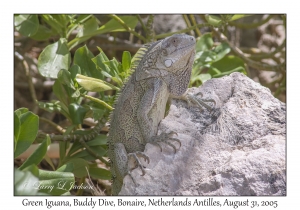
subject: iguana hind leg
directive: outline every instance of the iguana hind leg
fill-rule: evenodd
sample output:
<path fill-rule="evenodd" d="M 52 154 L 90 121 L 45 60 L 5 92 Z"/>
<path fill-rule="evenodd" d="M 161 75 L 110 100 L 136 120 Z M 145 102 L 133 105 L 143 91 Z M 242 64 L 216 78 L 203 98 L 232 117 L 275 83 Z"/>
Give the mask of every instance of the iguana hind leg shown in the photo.
<path fill-rule="evenodd" d="M 127 154 L 124 144 L 120 143 L 116 143 L 115 142 L 113 152 L 114 150 L 115 161 L 113 161 L 112 169 L 113 177 L 113 183 L 114 181 L 113 188 L 113 194 L 118 194 L 115 192 L 119 192 L 121 189 L 124 177 L 128 174 L 131 178 L 135 184 L 136 184 L 131 174 L 132 170 L 139 167 L 142 171 L 142 176 L 145 175 L 145 171 L 143 166 L 140 161 L 139 158 L 144 158 L 145 161 L 149 164 L 150 160 L 149 157 L 142 152 L 138 151 L 131 153 Z M 129 168 L 128 163 L 130 158 L 134 158 L 134 167 Z"/>
<path fill-rule="evenodd" d="M 179 145 L 179 149 L 181 147 L 181 143 L 180 140 L 177 139 L 172 137 L 175 133 L 177 136 L 177 133 L 173 131 L 172 132 L 166 133 L 162 133 L 159 135 L 151 137 L 151 141 L 149 143 L 155 144 L 156 145 L 160 147 L 160 148 L 162 152 L 162 148 L 159 143 L 160 142 L 164 143 L 170 146 L 174 149 L 175 153 L 176 153 L 177 150 L 174 144 L 169 142 L 169 141 L 173 141 L 178 142 L 180 146 Z"/>

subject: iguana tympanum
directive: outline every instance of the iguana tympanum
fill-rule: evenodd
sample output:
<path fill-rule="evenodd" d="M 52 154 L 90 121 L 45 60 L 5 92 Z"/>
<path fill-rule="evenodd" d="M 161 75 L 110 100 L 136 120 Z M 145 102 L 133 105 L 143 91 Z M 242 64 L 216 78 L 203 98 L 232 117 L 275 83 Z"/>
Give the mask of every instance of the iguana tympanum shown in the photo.
<path fill-rule="evenodd" d="M 141 168 L 143 175 L 146 174 L 139 160 L 140 156 L 149 162 L 149 158 L 143 154 L 146 143 L 153 143 L 159 145 L 158 142 L 163 142 L 171 146 L 176 150 L 174 145 L 175 141 L 181 142 L 171 136 L 174 132 L 157 135 L 158 126 L 160 122 L 164 117 L 167 101 L 169 97 L 184 98 L 188 97 L 198 104 L 210 108 L 200 100 L 197 100 L 186 93 L 190 79 L 191 72 L 194 59 L 196 42 L 194 37 L 184 34 L 177 34 L 145 46 L 140 59 L 128 81 L 124 86 L 116 102 L 114 111 L 111 116 L 110 127 L 108 139 L 108 156 L 111 162 L 112 184 L 112 194 L 117 195 L 121 189 L 123 182 L 123 178 L 133 170 L 128 168 L 128 162 L 129 158 L 134 158 L 135 166 Z"/>

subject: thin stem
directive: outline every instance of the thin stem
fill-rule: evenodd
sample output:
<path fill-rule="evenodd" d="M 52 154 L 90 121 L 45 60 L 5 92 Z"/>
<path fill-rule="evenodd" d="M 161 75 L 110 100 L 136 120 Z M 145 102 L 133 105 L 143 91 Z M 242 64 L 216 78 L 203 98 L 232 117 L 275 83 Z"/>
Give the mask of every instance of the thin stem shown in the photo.
<path fill-rule="evenodd" d="M 103 119 L 99 119 L 98 123 L 91 130 L 90 129 L 88 134 L 78 134 L 60 135 L 55 135 L 53 134 L 49 135 L 51 139 L 51 141 L 71 141 L 80 140 L 89 141 L 95 138 L 100 132 L 104 126 L 105 122 L 105 118 L 101 118 Z M 45 133 L 39 133 L 38 139 L 39 138 L 43 138 L 45 137 Z"/>
<path fill-rule="evenodd" d="M 98 159 L 100 160 L 108 166 L 110 165 L 108 161 L 107 161 L 102 157 L 100 156 L 91 149 L 83 139 L 79 140 L 79 141 L 82 145 L 82 146 L 86 148 L 87 152 L 91 154 L 91 155 L 97 159 Z"/>
<path fill-rule="evenodd" d="M 286 39 L 285 39 L 282 44 L 278 47 L 277 48 L 277 49 L 269 53 L 261 54 L 257 54 L 251 55 L 251 57 L 249 58 L 255 59 L 259 58 L 260 59 L 266 58 L 270 58 L 274 56 L 275 54 L 279 52 L 285 47 L 286 43 Z"/>
<path fill-rule="evenodd" d="M 105 102 L 101 100 L 88 95 L 81 94 L 81 96 L 95 102 L 104 106 L 111 111 L 112 109 L 113 111 L 113 107 L 112 107 L 108 104 Z"/>
<path fill-rule="evenodd" d="M 136 32 L 127 25 L 126 24 L 124 21 L 117 16 L 115 15 L 109 15 L 110 17 L 114 19 L 118 22 L 129 32 L 133 34 L 140 39 L 145 42 L 146 42 L 146 38 L 142 36 Z"/>
<path fill-rule="evenodd" d="M 57 130 L 62 134 L 66 131 L 66 130 L 62 128 L 62 127 L 55 123 L 45 118 L 41 117 L 39 117 L 40 120 L 45 122 L 49 124 Z"/>
<path fill-rule="evenodd" d="M 154 15 L 149 15 L 149 17 L 147 21 L 146 28 L 146 38 L 147 42 L 153 42 L 154 40 L 154 32 L 153 25 Z"/>
<path fill-rule="evenodd" d="M 83 194 L 83 189 L 85 189 L 80 187 L 76 193 L 76 196 L 79 196 Z M 79 181 L 78 186 L 80 186 L 84 184 L 85 182 L 85 177 L 81 177 Z"/>
<path fill-rule="evenodd" d="M 139 20 L 140 23 L 144 31 L 147 31 L 147 29 L 140 16 L 141 15 L 136 15 L 138 20 Z"/>
<path fill-rule="evenodd" d="M 272 71 L 281 71 L 285 69 L 286 62 L 285 64 L 285 62 L 276 66 L 257 62 L 250 59 L 246 57 L 242 51 L 238 48 L 228 41 L 227 37 L 221 33 L 217 30 L 213 29 L 214 32 L 216 33 L 220 40 L 221 40 L 227 43 L 230 47 L 234 53 L 235 53 L 241 58 L 250 66 L 257 69 L 261 70 Z"/>
<path fill-rule="evenodd" d="M 16 52 L 15 51 L 15 56 L 21 61 L 24 68 L 25 74 L 26 75 L 29 88 L 31 97 L 33 101 L 35 104 L 35 106 L 33 110 L 34 113 L 38 113 L 37 112 L 39 108 L 37 105 L 37 101 L 38 102 L 34 86 L 32 80 L 32 78 L 30 72 L 29 66 L 27 62 L 23 56 L 20 53 Z"/>
<path fill-rule="evenodd" d="M 257 27 L 262 25 L 268 22 L 274 15 L 269 15 L 268 17 L 260 21 L 253 23 L 248 24 L 242 23 L 240 23 L 232 21 L 228 23 L 230 26 L 234 26 L 242 29 L 246 29 L 257 28 Z"/>
<path fill-rule="evenodd" d="M 171 32 L 163 34 L 156 35 L 154 38 L 157 39 L 159 39 L 167 37 L 173 35 L 173 34 L 184 33 L 188 32 L 197 28 L 204 27 L 210 27 L 211 25 L 207 23 L 202 23 L 204 24 L 199 24 L 189 27 L 185 29 L 180 30 L 175 32 Z"/>
<path fill-rule="evenodd" d="M 280 85 L 277 89 L 274 94 L 275 97 L 278 97 L 282 91 L 286 90 L 286 78 L 287 77 L 283 76 L 280 82 Z"/>
<path fill-rule="evenodd" d="M 185 22 L 188 28 L 192 26 L 187 15 L 185 14 L 182 15 Z M 195 35 L 193 34 L 190 32 L 191 35 Z"/>
<path fill-rule="evenodd" d="M 197 23 L 194 15 L 190 14 L 189 16 L 193 25 L 197 25 Z M 200 28 L 196 28 L 195 30 L 198 37 L 202 36 L 201 35 L 201 33 L 199 29 Z"/>

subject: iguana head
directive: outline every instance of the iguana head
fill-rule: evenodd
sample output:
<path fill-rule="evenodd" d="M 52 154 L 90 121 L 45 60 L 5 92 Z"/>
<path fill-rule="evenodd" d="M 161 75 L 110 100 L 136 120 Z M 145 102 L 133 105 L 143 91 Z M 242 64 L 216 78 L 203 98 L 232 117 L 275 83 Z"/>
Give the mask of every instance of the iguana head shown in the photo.
<path fill-rule="evenodd" d="M 137 81 L 153 77 L 163 77 L 167 75 L 172 74 L 178 75 L 182 72 L 187 70 L 188 67 L 191 72 L 191 67 L 194 59 L 196 42 L 195 37 L 184 34 L 176 34 L 151 44 L 148 50 L 143 57 L 139 63 L 135 76 Z"/>
<path fill-rule="evenodd" d="M 183 68 L 188 65 L 189 62 L 193 62 L 195 51 L 196 39 L 192 36 L 191 36 L 184 34 L 175 34 L 162 40 L 160 44 L 160 55 L 158 55 L 156 66 L 158 69 L 175 72 L 178 70 L 179 72 Z"/>

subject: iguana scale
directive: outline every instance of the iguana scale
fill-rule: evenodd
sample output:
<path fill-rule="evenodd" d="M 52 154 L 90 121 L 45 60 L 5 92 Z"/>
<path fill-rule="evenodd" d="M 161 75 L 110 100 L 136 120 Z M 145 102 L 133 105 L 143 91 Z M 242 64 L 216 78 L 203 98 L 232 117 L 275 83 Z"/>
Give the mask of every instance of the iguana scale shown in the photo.
<path fill-rule="evenodd" d="M 146 46 L 142 55 L 134 71 L 123 88 L 117 100 L 111 117 L 109 134 L 108 139 L 108 156 L 111 162 L 112 182 L 112 194 L 117 195 L 121 189 L 123 182 L 123 178 L 132 171 L 128 167 L 128 161 L 130 157 L 134 158 L 137 167 L 140 167 L 144 176 L 145 172 L 138 158 L 142 157 L 149 162 L 149 158 L 143 154 L 146 143 L 153 143 L 164 142 L 174 148 L 176 147 L 169 140 L 180 141 L 172 137 L 172 133 L 163 133 L 158 136 L 157 133 L 159 123 L 164 117 L 167 101 L 169 97 L 175 97 L 179 98 L 185 95 L 189 83 L 195 52 L 195 46 L 196 42 L 194 37 L 184 34 L 177 34 Z M 203 105 L 203 102 L 199 101 L 198 101 Z"/>

